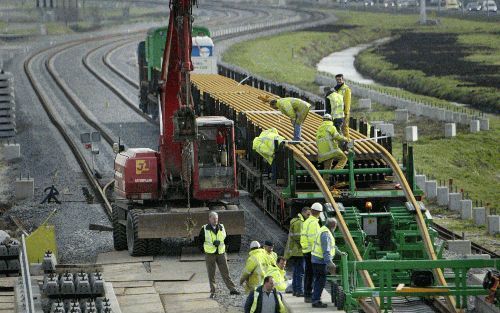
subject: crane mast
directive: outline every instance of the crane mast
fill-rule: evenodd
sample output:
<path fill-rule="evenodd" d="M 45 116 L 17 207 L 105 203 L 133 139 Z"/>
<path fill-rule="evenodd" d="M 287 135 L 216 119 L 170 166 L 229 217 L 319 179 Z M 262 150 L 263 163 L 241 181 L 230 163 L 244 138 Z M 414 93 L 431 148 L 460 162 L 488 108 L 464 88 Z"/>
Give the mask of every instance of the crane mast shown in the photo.
<path fill-rule="evenodd" d="M 196 138 L 196 118 L 191 97 L 191 91 L 190 72 L 194 69 L 191 60 L 192 11 L 193 1 L 189 0 L 170 0 L 170 11 L 169 24 L 162 64 L 160 91 L 160 115 L 161 131 L 159 139 L 160 153 L 160 182 L 162 194 L 166 194 L 168 189 L 189 189 L 191 168 L 190 168 L 193 146 L 193 142 Z"/>

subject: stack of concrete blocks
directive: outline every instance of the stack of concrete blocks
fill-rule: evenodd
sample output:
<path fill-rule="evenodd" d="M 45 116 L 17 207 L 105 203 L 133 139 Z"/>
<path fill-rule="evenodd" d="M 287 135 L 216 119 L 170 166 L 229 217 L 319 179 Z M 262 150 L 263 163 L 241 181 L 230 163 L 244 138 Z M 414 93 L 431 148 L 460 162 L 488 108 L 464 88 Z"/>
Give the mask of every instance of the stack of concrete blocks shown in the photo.
<path fill-rule="evenodd" d="M 480 131 L 480 121 L 475 119 L 470 121 L 470 131 L 471 133 L 475 133 Z"/>
<path fill-rule="evenodd" d="M 450 210 L 459 212 L 461 209 L 461 207 L 462 193 L 458 192 L 453 192 L 449 193 L 449 200 L 448 207 Z"/>
<path fill-rule="evenodd" d="M 20 158 L 21 154 L 20 153 L 20 145 L 16 143 L 4 143 L 1 148 L 0 150 L 0 154 L 3 159 L 9 161 L 19 158 Z"/>
<path fill-rule="evenodd" d="M 426 195 L 427 199 L 431 200 L 435 200 L 437 197 L 437 181 L 435 180 L 425 181 L 425 189 L 424 191 Z"/>
<path fill-rule="evenodd" d="M 377 124 L 375 127 L 381 131 L 382 135 L 387 136 L 393 137 L 394 135 L 394 124 L 390 123 L 386 123 L 382 122 L 382 123 Z"/>
<path fill-rule="evenodd" d="M 395 115 L 396 121 L 407 122 L 409 118 L 408 110 L 406 109 L 396 109 L 395 111 Z"/>
<path fill-rule="evenodd" d="M 446 123 L 445 126 L 445 137 L 447 138 L 451 138 L 456 136 L 456 124 L 454 123 Z"/>
<path fill-rule="evenodd" d="M 368 111 L 370 111 L 372 106 L 372 103 L 370 98 L 362 98 L 364 99 L 360 99 L 359 102 L 358 108 L 361 110 Z"/>
<path fill-rule="evenodd" d="M 417 126 L 407 126 L 405 129 L 405 140 L 408 142 L 416 142 L 418 139 L 418 130 Z"/>
<path fill-rule="evenodd" d="M 34 179 L 29 177 L 25 178 L 21 176 L 20 178 L 16 179 L 15 186 L 15 198 L 18 200 L 28 199 L 33 199 L 34 193 Z"/>
<path fill-rule="evenodd" d="M 500 234 L 500 215 L 489 215 L 491 216 L 487 216 L 487 218 L 488 226 L 487 224 L 489 234 L 492 235 Z"/>
<path fill-rule="evenodd" d="M 440 186 L 436 188 L 437 198 L 437 204 L 441 206 L 447 206 L 449 202 L 449 188 L 446 186 Z"/>
<path fill-rule="evenodd" d="M 461 205 L 461 209 L 460 216 L 462 220 L 467 220 L 472 219 L 472 208 L 473 210 L 472 204 L 472 200 L 468 199 L 465 199 L 460 201 Z"/>
<path fill-rule="evenodd" d="M 472 209 L 473 213 L 473 217 L 474 223 L 476 226 L 481 226 L 486 224 L 487 215 L 485 207 L 476 207 Z"/>
<path fill-rule="evenodd" d="M 353 94 L 359 97 L 365 98 L 369 98 L 381 104 L 388 106 L 395 107 L 399 109 L 407 109 L 409 113 L 418 116 L 424 116 L 433 120 L 444 121 L 452 123 L 457 123 L 465 125 L 469 125 L 470 121 L 477 118 L 477 117 L 464 113 L 456 112 L 444 108 L 436 107 L 430 104 L 418 102 L 396 96 L 390 95 L 370 88 L 352 81 L 345 82 L 350 86 Z M 336 84 L 335 78 L 331 74 L 319 72 L 316 76 L 316 82 L 320 85 L 329 85 L 331 86 Z M 480 131 L 489 130 L 489 118 L 480 118 Z"/>
<path fill-rule="evenodd" d="M 448 247 L 448 251 L 452 252 L 459 255 L 470 255 L 472 251 L 471 250 L 471 241 L 469 240 L 448 240 L 447 243 Z"/>
<path fill-rule="evenodd" d="M 6 139 L 11 138 L 15 136 L 15 111 L 14 90 L 12 78 L 12 74 L 7 72 L 0 71 L 0 139 Z"/>

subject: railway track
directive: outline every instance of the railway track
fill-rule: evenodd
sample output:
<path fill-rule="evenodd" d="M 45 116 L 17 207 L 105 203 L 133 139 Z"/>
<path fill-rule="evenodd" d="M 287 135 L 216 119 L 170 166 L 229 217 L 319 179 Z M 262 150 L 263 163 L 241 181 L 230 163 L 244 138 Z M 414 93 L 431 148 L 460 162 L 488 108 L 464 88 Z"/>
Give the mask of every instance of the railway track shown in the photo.
<path fill-rule="evenodd" d="M 463 236 L 456 233 L 438 224 L 434 223 L 432 227 L 438 232 L 440 238 L 447 240 L 464 239 Z M 482 254 L 486 254 L 490 255 L 491 258 L 500 258 L 500 255 L 497 253 L 481 246 L 476 243 L 472 242 L 471 243 L 471 247 L 474 252 Z"/>
<path fill-rule="evenodd" d="M 44 62 L 44 66 L 47 71 L 54 82 L 87 124 L 93 129 L 100 132 L 102 136 L 110 148 L 116 141 L 111 131 L 102 125 L 86 107 L 84 103 L 79 99 L 57 72 L 54 65 L 56 57 L 67 50 L 80 45 L 88 44 L 89 39 L 81 39 L 67 42 L 54 46 L 43 49 L 33 54 L 25 60 L 23 67 L 30 84 L 52 123 L 61 135 L 71 151 L 90 184 L 101 200 L 106 213 L 110 218 L 112 209 L 111 205 L 106 196 L 102 183 L 96 178 L 92 169 L 74 137 L 70 135 L 64 122 L 59 116 L 44 88 L 37 79 L 36 73 L 32 70 L 33 64 L 38 57 L 42 58 L 44 54 L 48 54 L 47 58 Z M 131 33 L 101 36 L 92 38 L 94 42 L 103 40 L 115 42 L 122 40 L 125 36 L 129 37 L 142 34 L 146 31 L 140 31 Z M 150 117 L 142 113 L 130 100 L 120 96 L 121 100 L 146 120 L 151 123 L 154 123 Z M 87 53 L 82 62 L 87 69 L 97 78 L 101 78 L 94 69 L 89 66 L 87 60 L 91 53 L 100 48 L 99 47 Z M 104 79 L 99 80 L 117 95 L 121 95 L 121 92 L 108 81 Z M 232 20 L 239 20 L 240 14 L 233 14 Z"/>

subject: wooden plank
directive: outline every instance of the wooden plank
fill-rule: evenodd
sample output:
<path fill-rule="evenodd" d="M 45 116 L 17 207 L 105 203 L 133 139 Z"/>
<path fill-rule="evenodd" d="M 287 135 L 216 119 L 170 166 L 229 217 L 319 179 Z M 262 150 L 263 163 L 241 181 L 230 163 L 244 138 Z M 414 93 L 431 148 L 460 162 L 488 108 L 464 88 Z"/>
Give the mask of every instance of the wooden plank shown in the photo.
<path fill-rule="evenodd" d="M 180 262 L 206 261 L 205 260 L 205 254 L 201 253 L 199 249 L 196 247 L 183 247 L 181 253 Z M 228 253 L 230 254 L 226 254 L 228 260 L 235 260 L 239 259 L 239 255 L 236 253 Z"/>
<path fill-rule="evenodd" d="M 14 303 L 12 302 L 8 303 L 0 303 L 0 309 L 6 310 L 4 309 L 9 309 L 13 310 L 14 308 Z"/>
<path fill-rule="evenodd" d="M 117 296 L 118 300 L 122 313 L 138 313 L 136 312 L 145 313 L 161 313 L 165 312 L 159 296 L 157 293 L 154 294 L 133 295 Z"/>
<path fill-rule="evenodd" d="M 106 282 L 104 283 L 105 291 L 105 296 L 109 299 L 111 307 L 113 313 L 122 313 L 120 306 L 114 291 L 113 284 L 108 282 Z"/>
<path fill-rule="evenodd" d="M 14 301 L 14 297 L 13 295 L 11 296 L 0 296 L 0 303 L 10 303 L 8 302 L 14 303 L 15 299 Z"/>
<path fill-rule="evenodd" d="M 130 288 L 125 288 L 125 295 L 135 295 L 146 294 L 150 294 L 154 293 L 155 294 L 157 293 L 155 288 L 151 286 L 152 287 L 148 287 Z"/>
<path fill-rule="evenodd" d="M 118 288 L 114 287 L 113 290 L 114 288 L 115 295 L 119 296 L 120 295 L 124 295 L 125 293 L 125 289 L 127 288 Z M 113 285 L 115 284 L 114 282 Z"/>
<path fill-rule="evenodd" d="M 125 264 L 115 264 L 103 265 L 103 275 L 105 280 L 113 282 L 136 281 L 143 281 L 147 280 L 154 281 L 189 281 L 195 273 L 191 272 L 182 271 L 177 268 L 167 268 L 161 271 L 152 271 L 148 273 L 142 263 L 127 263 Z"/>
<path fill-rule="evenodd" d="M 162 300 L 166 313 L 192 313 L 196 312 L 211 313 L 220 313 L 219 304 L 215 300 L 211 299 L 196 299 L 184 301 L 177 301 L 173 299 L 170 301 L 164 298 Z"/>
<path fill-rule="evenodd" d="M 12 296 L 14 295 L 14 291 L 0 291 L 0 296 Z"/>
<path fill-rule="evenodd" d="M 0 288 L 2 288 L 4 292 L 5 291 L 10 291 L 11 287 L 13 291 L 13 289 L 17 282 L 19 278 L 17 277 L 1 277 L 0 280 Z"/>
<path fill-rule="evenodd" d="M 118 288 L 124 288 L 131 287 L 129 288 L 138 287 L 152 287 L 153 285 L 153 281 L 144 281 L 140 280 L 142 281 L 129 281 L 117 282 L 113 282 L 113 286 L 115 289 Z"/>
<path fill-rule="evenodd" d="M 136 257 L 130 256 L 127 250 L 124 251 L 114 251 L 103 253 L 98 254 L 96 264 L 118 264 L 129 263 L 150 262 L 154 261 L 152 256 L 146 256 Z"/>
<path fill-rule="evenodd" d="M 182 294 L 166 294 L 160 295 L 160 299 L 161 298 L 163 303 L 171 303 L 177 301 L 187 301 L 203 299 L 209 299 L 210 294 L 209 292 L 207 293 L 202 293 Z"/>
<path fill-rule="evenodd" d="M 178 294 L 205 293 L 210 292 L 210 288 L 208 282 L 194 282 L 190 281 L 188 282 L 154 282 L 154 286 L 156 290 L 159 294 Z"/>

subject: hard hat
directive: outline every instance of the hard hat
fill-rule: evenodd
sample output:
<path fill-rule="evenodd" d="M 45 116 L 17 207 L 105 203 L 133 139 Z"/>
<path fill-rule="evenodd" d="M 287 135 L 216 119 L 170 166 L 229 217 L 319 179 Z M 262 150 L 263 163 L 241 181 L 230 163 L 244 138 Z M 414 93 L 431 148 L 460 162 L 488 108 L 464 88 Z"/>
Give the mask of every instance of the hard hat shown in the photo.
<path fill-rule="evenodd" d="M 256 248 L 260 248 L 260 243 L 257 241 L 252 241 L 250 244 L 250 248 L 252 249 Z"/>
<path fill-rule="evenodd" d="M 324 114 L 323 116 L 323 120 L 328 120 L 332 121 L 332 116 L 331 115 L 327 113 L 328 114 Z"/>
<path fill-rule="evenodd" d="M 313 210 L 316 211 L 321 212 L 323 211 L 323 207 L 321 203 L 317 202 L 315 203 L 311 206 L 312 211 Z"/>

